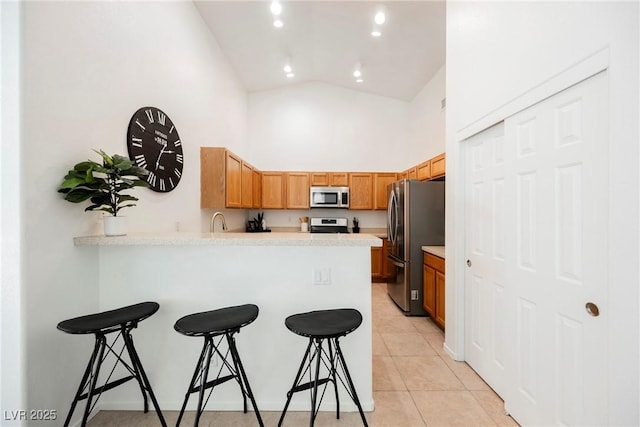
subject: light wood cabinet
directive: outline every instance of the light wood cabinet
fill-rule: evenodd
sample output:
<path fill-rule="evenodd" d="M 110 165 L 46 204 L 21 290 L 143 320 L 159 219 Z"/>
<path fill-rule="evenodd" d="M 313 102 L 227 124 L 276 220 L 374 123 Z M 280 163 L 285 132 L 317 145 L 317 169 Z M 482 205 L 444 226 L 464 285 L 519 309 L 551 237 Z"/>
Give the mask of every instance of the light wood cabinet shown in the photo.
<path fill-rule="evenodd" d="M 388 203 L 388 197 L 387 188 L 388 184 L 395 182 L 397 179 L 397 174 L 393 173 L 376 173 L 374 176 L 374 192 L 375 196 L 374 201 L 374 210 L 386 210 Z"/>
<path fill-rule="evenodd" d="M 445 260 L 429 253 L 424 253 L 423 258 L 423 307 L 441 329 L 445 330 Z"/>
<path fill-rule="evenodd" d="M 431 178 L 437 178 L 445 175 L 446 169 L 446 159 L 445 152 L 431 159 Z"/>
<path fill-rule="evenodd" d="M 348 172 L 310 172 L 310 186 L 348 186 Z"/>
<path fill-rule="evenodd" d="M 281 172 L 262 172 L 262 209 L 285 209 L 285 173 Z"/>
<path fill-rule="evenodd" d="M 414 167 L 407 170 L 407 179 L 417 179 L 417 167 Z"/>
<path fill-rule="evenodd" d="M 371 247 L 371 263 L 372 281 L 378 281 L 394 279 L 396 274 L 395 266 L 387 260 L 387 256 L 391 249 L 391 245 L 388 239 L 384 238 L 382 247 Z"/>
<path fill-rule="evenodd" d="M 200 155 L 201 165 L 201 208 L 211 208 L 215 209 L 228 208 L 241 208 L 243 204 L 243 162 L 241 158 L 223 147 L 201 147 Z M 248 191 L 252 191 L 250 186 Z"/>
<path fill-rule="evenodd" d="M 252 190 L 253 188 L 252 197 L 252 208 L 256 209 L 260 209 L 262 206 L 262 176 L 261 172 L 256 169 L 253 169 L 252 174 Z"/>
<path fill-rule="evenodd" d="M 427 160 L 416 167 L 417 171 L 417 179 L 422 181 L 427 180 L 431 178 L 431 160 Z"/>
<path fill-rule="evenodd" d="M 349 173 L 349 183 L 350 199 L 349 210 L 369 210 L 373 209 L 374 202 L 373 201 L 373 178 L 374 174 L 370 173 Z"/>
<path fill-rule="evenodd" d="M 253 208 L 253 167 L 246 162 L 242 161 L 241 182 L 241 208 Z"/>
<path fill-rule="evenodd" d="M 309 184 L 310 182 L 309 173 L 303 172 L 288 172 L 286 175 L 286 209 L 308 209 L 310 206 L 309 200 L 310 194 L 310 188 Z"/>

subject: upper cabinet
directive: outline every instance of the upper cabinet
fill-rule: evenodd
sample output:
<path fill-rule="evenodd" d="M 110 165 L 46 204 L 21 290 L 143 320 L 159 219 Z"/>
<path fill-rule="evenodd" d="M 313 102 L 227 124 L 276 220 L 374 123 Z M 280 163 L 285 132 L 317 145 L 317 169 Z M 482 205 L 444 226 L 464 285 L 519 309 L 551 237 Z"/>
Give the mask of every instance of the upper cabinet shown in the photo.
<path fill-rule="evenodd" d="M 397 180 L 397 173 L 375 173 L 374 176 L 374 209 L 379 210 L 387 210 L 388 198 L 387 186 Z"/>
<path fill-rule="evenodd" d="M 243 164 L 242 159 L 223 147 L 201 147 L 201 208 L 242 208 L 242 180 Z"/>
<path fill-rule="evenodd" d="M 252 208 L 257 209 L 261 208 L 262 204 L 262 173 L 258 170 L 254 168 L 252 171 L 252 181 L 253 199 Z"/>
<path fill-rule="evenodd" d="M 241 182 L 241 208 L 252 208 L 254 203 L 253 192 L 254 194 L 253 185 L 253 174 L 254 168 L 246 162 L 242 161 Z"/>
<path fill-rule="evenodd" d="M 416 167 L 417 171 L 417 179 L 420 180 L 427 180 L 431 178 L 431 160 L 427 160 Z"/>
<path fill-rule="evenodd" d="M 285 183 L 286 173 L 280 172 L 262 172 L 262 209 L 285 209 Z"/>
<path fill-rule="evenodd" d="M 373 185 L 374 173 L 349 173 L 349 190 L 350 194 L 349 209 L 354 210 L 372 210 L 374 205 L 373 196 Z"/>
<path fill-rule="evenodd" d="M 310 180 L 309 173 L 305 172 L 288 172 L 286 175 L 286 209 L 308 209 L 310 206 L 309 196 L 310 198 Z"/>
<path fill-rule="evenodd" d="M 348 186 L 348 172 L 310 172 L 310 186 Z"/>
<path fill-rule="evenodd" d="M 431 164 L 431 178 L 437 178 L 445 175 L 446 169 L 446 158 L 445 153 L 435 157 L 430 160 Z"/>

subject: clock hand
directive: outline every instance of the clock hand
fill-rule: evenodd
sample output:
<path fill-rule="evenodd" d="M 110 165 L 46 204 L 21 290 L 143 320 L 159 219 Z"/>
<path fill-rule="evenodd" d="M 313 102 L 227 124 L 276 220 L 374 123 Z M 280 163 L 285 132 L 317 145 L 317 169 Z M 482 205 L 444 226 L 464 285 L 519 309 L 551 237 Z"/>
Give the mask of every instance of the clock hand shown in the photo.
<path fill-rule="evenodd" d="M 164 144 L 160 152 L 156 162 L 155 169 L 157 170 L 159 166 L 160 159 L 162 155 L 165 151 L 163 150 L 167 147 Z"/>

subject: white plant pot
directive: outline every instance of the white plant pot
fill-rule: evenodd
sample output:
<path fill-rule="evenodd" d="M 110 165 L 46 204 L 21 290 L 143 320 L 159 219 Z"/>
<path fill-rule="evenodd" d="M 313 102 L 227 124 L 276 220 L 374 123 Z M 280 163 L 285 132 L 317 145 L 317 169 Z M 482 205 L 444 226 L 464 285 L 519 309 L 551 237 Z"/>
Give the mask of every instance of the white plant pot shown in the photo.
<path fill-rule="evenodd" d="M 122 236 L 127 234 L 128 224 L 127 217 L 121 216 L 109 216 L 103 216 L 104 226 L 104 232 L 105 236 Z"/>

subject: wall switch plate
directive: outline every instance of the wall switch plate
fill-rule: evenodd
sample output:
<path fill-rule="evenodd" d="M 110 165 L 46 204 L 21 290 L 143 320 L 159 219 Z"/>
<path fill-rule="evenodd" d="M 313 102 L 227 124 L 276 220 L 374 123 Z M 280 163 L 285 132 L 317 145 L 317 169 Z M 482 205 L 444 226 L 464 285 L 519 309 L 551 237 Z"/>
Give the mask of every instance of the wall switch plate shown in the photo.
<path fill-rule="evenodd" d="M 411 300 L 418 300 L 418 291 L 416 290 L 411 290 Z"/>
<path fill-rule="evenodd" d="M 313 268 L 313 285 L 331 285 L 331 268 Z"/>

